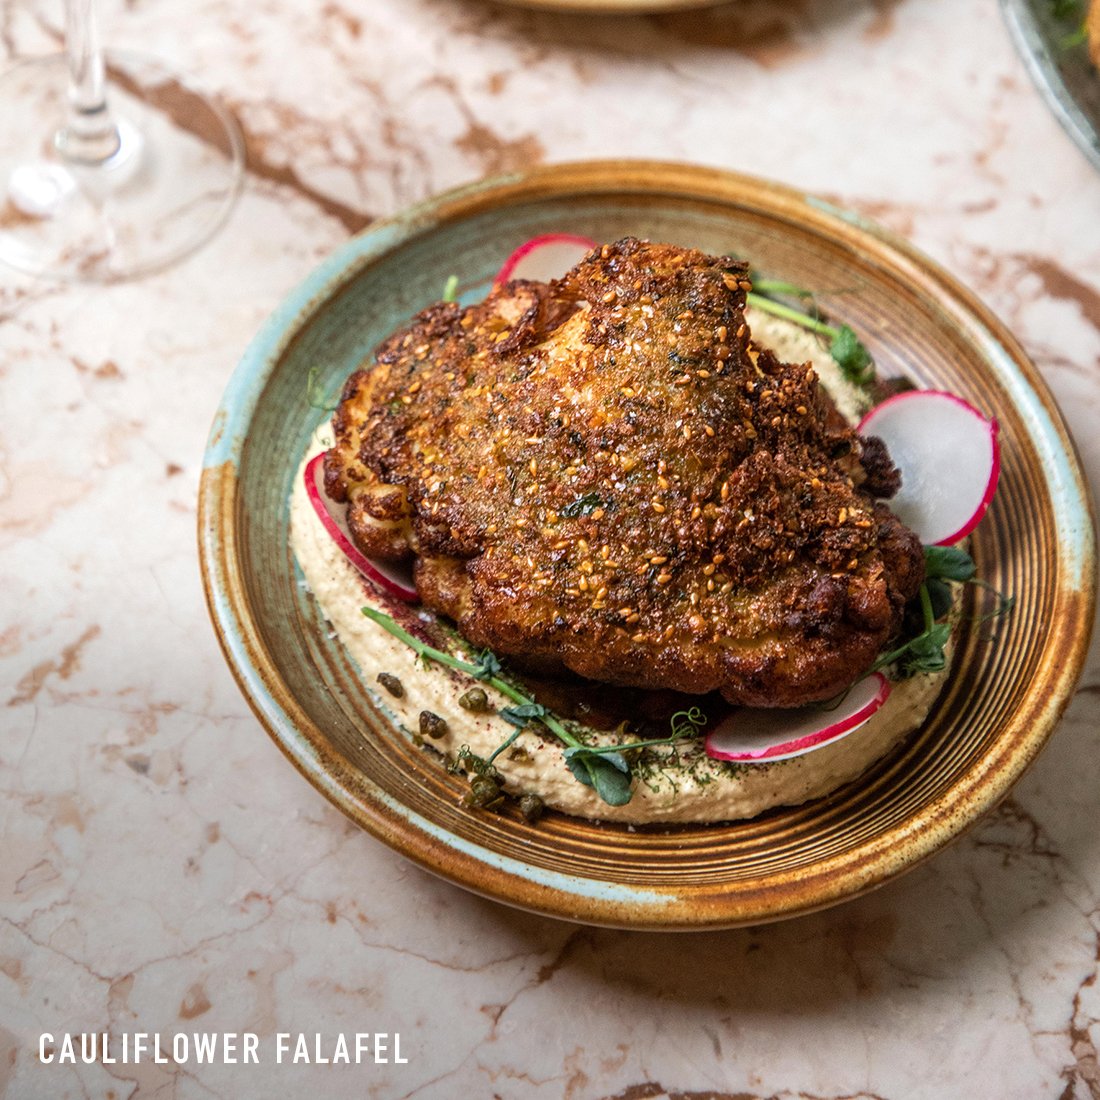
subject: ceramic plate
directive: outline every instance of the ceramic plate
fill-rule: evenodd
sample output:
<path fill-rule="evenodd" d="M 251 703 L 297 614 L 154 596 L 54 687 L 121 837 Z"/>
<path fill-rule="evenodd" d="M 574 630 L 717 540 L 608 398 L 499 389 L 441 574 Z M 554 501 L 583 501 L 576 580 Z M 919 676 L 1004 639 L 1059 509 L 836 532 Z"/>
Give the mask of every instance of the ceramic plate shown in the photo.
<path fill-rule="evenodd" d="M 227 660 L 262 723 L 300 771 L 350 818 L 407 857 L 466 888 L 530 910 L 589 923 L 656 929 L 714 928 L 778 919 L 825 906 L 876 887 L 943 847 L 1003 797 L 1044 744 L 1068 699 L 1087 647 L 1095 587 L 1095 547 L 1087 493 L 1063 420 L 1041 380 L 1012 337 L 972 296 L 929 261 L 873 226 L 810 197 L 758 180 L 701 168 L 639 162 L 597 162 L 540 169 L 451 192 L 372 228 L 340 249 L 282 304 L 257 336 L 230 382 L 212 430 L 201 485 L 199 531 L 207 599 Z M 882 372 L 958 393 L 999 419 L 1004 453 L 999 495 L 972 541 L 981 576 L 1018 601 L 992 637 L 988 623 L 963 630 L 950 682 L 927 722 L 911 741 L 832 797 L 732 825 L 632 830 L 550 815 L 531 827 L 514 814 L 472 813 L 459 805 L 464 785 L 391 725 L 301 586 L 288 546 L 288 493 L 308 437 L 323 415 L 308 403 L 306 377 L 312 367 L 329 394 L 384 336 L 438 296 L 452 273 L 468 300 L 484 293 L 501 262 L 521 241 L 552 230 L 608 240 L 630 233 L 745 256 L 763 273 L 820 291 L 845 290 L 828 299 L 831 312 L 865 336 Z"/>
<path fill-rule="evenodd" d="M 1002 0 L 1002 9 L 1018 50 L 1032 78 L 1061 124 L 1095 166 L 1100 169 L 1100 72 L 1090 61 L 1086 44 L 1077 40 L 1077 33 L 1084 15 L 1084 1 L 1066 15 L 1058 15 L 1054 0 Z"/>

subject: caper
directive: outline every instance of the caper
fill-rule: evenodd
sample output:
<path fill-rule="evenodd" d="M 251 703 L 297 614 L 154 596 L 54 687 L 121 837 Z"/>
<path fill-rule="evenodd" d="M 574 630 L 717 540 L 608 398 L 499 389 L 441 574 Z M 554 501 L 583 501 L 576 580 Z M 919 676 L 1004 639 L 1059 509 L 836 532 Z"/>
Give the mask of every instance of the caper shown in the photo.
<path fill-rule="evenodd" d="M 488 809 L 503 802 L 503 795 L 498 781 L 488 776 L 476 776 L 471 781 L 471 789 L 465 799 L 465 804 L 472 808 Z"/>
<path fill-rule="evenodd" d="M 403 684 L 399 678 L 387 672 L 382 672 L 377 675 L 377 680 L 387 692 L 396 698 L 403 698 L 405 694 Z"/>
<path fill-rule="evenodd" d="M 443 737 L 447 733 L 448 727 L 446 720 L 431 711 L 423 710 L 419 716 L 419 730 L 422 735 L 436 739 Z"/>
<path fill-rule="evenodd" d="M 481 687 L 473 687 L 466 691 L 458 700 L 460 706 L 469 711 L 480 713 L 489 710 L 488 694 Z"/>
<path fill-rule="evenodd" d="M 544 809 L 543 800 L 535 793 L 528 792 L 523 794 L 519 800 L 519 809 L 526 821 L 533 824 L 542 816 Z"/>

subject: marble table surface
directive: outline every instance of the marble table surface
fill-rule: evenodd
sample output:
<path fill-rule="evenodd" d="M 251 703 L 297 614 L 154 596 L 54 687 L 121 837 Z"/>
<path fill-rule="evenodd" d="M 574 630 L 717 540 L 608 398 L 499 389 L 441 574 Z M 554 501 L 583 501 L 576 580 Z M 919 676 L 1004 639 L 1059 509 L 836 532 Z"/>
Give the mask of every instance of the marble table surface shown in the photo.
<path fill-rule="evenodd" d="M 224 665 L 204 608 L 195 550 L 196 486 L 209 421 L 228 376 L 264 316 L 329 251 L 368 222 L 451 185 L 530 164 L 614 154 L 688 160 L 772 177 L 858 210 L 907 237 L 975 290 L 1022 340 L 1064 408 L 1095 486 L 1100 463 L 1100 177 L 1057 126 L 1014 53 L 995 0 L 746 0 L 706 11 L 624 18 L 538 13 L 469 0 L 197 0 L 187 4 L 104 0 L 106 40 L 163 55 L 225 100 L 246 132 L 250 167 L 243 197 L 223 231 L 191 259 L 152 279 L 109 287 L 63 287 L 0 272 L 0 1096 L 23 1098 L 414 1098 L 889 1100 L 1100 1098 L 1100 662 L 1093 655 L 1058 733 L 1009 798 L 976 829 L 919 868 L 865 898 L 796 921 L 730 932 L 672 936 L 589 929 L 510 910 L 431 878 L 349 824 L 296 774 L 258 725 Z M 40 1036 L 91 1033 L 256 1033 L 259 1063 L 40 1063 Z M 401 1061 L 341 1066 L 274 1061 L 275 1035 L 401 1034 Z M 0 55 L 12 60 L 57 49 L 61 4 L 8 0 L 0 8 Z"/>

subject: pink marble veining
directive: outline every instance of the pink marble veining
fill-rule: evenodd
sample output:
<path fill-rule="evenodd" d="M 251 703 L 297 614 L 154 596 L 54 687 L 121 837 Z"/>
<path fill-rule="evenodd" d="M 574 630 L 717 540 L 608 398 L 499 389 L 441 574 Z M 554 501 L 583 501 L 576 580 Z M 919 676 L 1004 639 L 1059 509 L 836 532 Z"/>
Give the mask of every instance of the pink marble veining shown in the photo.
<path fill-rule="evenodd" d="M 436 881 L 353 828 L 299 778 L 258 727 L 224 665 L 203 607 L 194 546 L 194 495 L 208 422 L 232 367 L 263 317 L 328 251 L 370 220 L 453 184 L 535 162 L 615 155 L 684 159 L 756 173 L 834 198 L 903 234 L 971 286 L 1019 336 L 1063 404 L 1094 486 L 1100 479 L 1100 177 L 1060 131 L 1016 58 L 995 4 L 924 0 L 746 0 L 709 11 L 624 19 L 535 13 L 471 0 L 259 0 L 255 3 L 134 4 L 104 3 L 105 37 L 167 57 L 224 97 L 247 131 L 251 169 L 244 197 L 224 231 L 185 264 L 138 284 L 64 289 L 0 272 L 0 1093 L 15 1100 L 320 1096 L 398 1098 L 917 1100 L 968 1098 L 1087 1100 L 1100 1097 L 1100 666 L 1094 654 L 1059 732 L 1011 797 L 976 830 L 924 866 L 867 898 L 794 922 L 743 931 L 668 938 L 579 928 L 507 910 Z M 254 1032 L 269 1044 L 277 1033 L 401 1032 L 407 1063 L 370 1065 L 39 1065 L 36 1039 L 45 1032 Z M 59 12 L 41 0 L 14 0 L 0 9 L 0 56 L 10 59 L 56 48 Z"/>

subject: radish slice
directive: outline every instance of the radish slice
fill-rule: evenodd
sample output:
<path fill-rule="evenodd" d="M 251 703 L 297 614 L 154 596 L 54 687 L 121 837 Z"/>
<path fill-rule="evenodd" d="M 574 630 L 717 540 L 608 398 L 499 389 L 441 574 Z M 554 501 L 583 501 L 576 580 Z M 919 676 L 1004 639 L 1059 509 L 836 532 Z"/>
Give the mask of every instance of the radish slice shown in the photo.
<path fill-rule="evenodd" d="M 960 541 L 976 527 L 995 494 L 1000 468 L 997 421 L 988 419 L 960 397 L 938 391 L 910 391 L 894 396 L 871 410 L 858 425 L 859 434 L 881 437 L 902 476 L 902 487 L 888 503 L 895 514 L 927 544 L 948 545 Z"/>
<path fill-rule="evenodd" d="M 531 239 L 516 249 L 507 259 L 496 276 L 495 283 L 500 284 L 516 279 L 522 279 L 545 282 L 563 275 L 582 259 L 598 243 L 588 238 L 569 234 L 544 234 Z"/>
<path fill-rule="evenodd" d="M 385 591 L 407 602 L 419 602 L 419 596 L 413 580 L 411 568 L 405 565 L 386 562 L 364 555 L 353 543 L 346 521 L 346 507 L 331 500 L 323 489 L 323 462 L 326 452 L 321 452 L 307 463 L 304 473 L 305 485 L 308 497 L 325 529 L 351 563 L 370 580 Z"/>
<path fill-rule="evenodd" d="M 884 675 L 876 672 L 853 685 L 836 709 L 827 711 L 815 706 L 788 709 L 740 708 L 720 723 L 706 736 L 705 751 L 713 759 L 741 762 L 762 762 L 779 760 L 801 755 L 840 739 L 865 724 L 890 695 L 891 685 Z"/>

